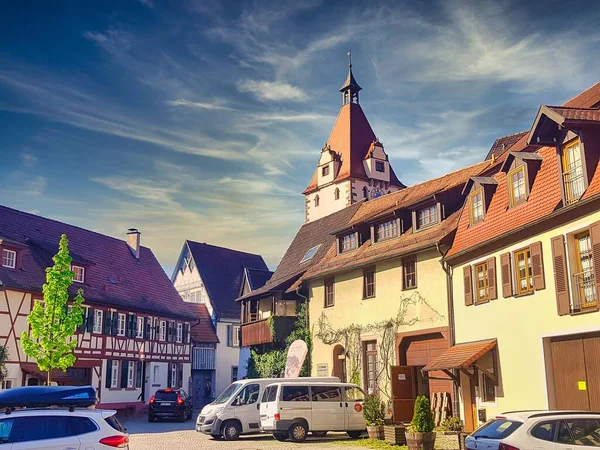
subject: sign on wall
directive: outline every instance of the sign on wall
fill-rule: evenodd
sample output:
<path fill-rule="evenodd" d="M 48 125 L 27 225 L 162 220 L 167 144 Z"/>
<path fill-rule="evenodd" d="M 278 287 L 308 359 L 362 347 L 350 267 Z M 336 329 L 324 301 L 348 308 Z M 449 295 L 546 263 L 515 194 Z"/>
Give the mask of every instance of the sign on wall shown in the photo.
<path fill-rule="evenodd" d="M 325 377 L 329 376 L 329 374 L 328 363 L 320 363 L 316 365 L 317 369 L 317 376 L 320 377 Z"/>

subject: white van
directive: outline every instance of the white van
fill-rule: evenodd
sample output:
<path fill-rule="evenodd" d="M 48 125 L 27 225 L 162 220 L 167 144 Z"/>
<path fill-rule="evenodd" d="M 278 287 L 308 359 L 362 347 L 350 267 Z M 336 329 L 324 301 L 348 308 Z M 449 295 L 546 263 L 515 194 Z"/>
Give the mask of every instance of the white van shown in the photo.
<path fill-rule="evenodd" d="M 197 417 L 196 424 L 196 431 L 211 435 L 215 440 L 223 437 L 228 440 L 236 440 L 241 434 L 261 433 L 260 426 L 259 401 L 263 394 L 265 387 L 279 379 L 268 378 L 266 379 L 250 379 L 240 380 L 231 384 L 210 404 L 205 406 Z M 340 379 L 336 377 L 312 377 L 285 379 L 289 383 L 314 381 L 324 383 L 339 383 Z"/>
<path fill-rule="evenodd" d="M 353 439 L 359 438 L 366 430 L 366 423 L 362 413 L 365 393 L 358 385 L 345 383 L 295 382 L 278 382 L 267 386 L 263 395 L 260 405 L 260 425 L 264 431 L 272 433 L 277 440 L 284 441 L 288 438 L 296 442 L 301 442 L 306 439 L 309 431 L 318 436 L 323 435 L 330 431 L 345 431 Z"/>

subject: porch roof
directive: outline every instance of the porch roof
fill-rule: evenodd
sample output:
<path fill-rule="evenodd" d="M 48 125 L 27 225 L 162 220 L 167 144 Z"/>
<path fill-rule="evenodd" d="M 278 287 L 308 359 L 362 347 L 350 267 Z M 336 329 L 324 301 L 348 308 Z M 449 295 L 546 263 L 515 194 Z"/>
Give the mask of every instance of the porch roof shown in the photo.
<path fill-rule="evenodd" d="M 466 369 L 480 358 L 486 353 L 495 347 L 497 343 L 496 339 L 490 339 L 474 342 L 470 342 L 458 344 L 450 348 L 427 364 L 422 371 L 452 370 L 450 369 Z"/>

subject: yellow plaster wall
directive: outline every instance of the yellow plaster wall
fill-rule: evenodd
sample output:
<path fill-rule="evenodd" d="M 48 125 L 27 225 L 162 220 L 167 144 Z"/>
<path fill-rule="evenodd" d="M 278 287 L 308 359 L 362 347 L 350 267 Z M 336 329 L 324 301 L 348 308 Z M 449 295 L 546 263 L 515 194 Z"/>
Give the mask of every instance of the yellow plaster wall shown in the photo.
<path fill-rule="evenodd" d="M 494 253 L 469 262 L 473 264 L 484 260 L 490 256 L 495 256 L 498 284 L 498 299 L 490 302 L 466 307 L 464 301 L 463 265 L 454 267 L 453 278 L 456 342 L 460 343 L 492 338 L 498 339 L 500 383 L 496 390 L 496 402 L 483 404 L 478 396 L 477 407 L 487 409 L 487 417 L 510 410 L 541 409 L 552 407 L 552 392 L 548 392 L 546 371 L 551 371 L 551 359 L 544 355 L 544 344 L 551 337 L 600 330 L 600 312 L 570 316 L 558 316 L 556 302 L 551 245 L 551 238 L 583 229 L 600 219 L 600 211 L 529 239 L 519 241 Z M 502 298 L 500 254 L 517 250 L 538 241 L 542 242 L 545 283 L 546 288 L 528 296 Z"/>
<path fill-rule="evenodd" d="M 344 328 L 352 324 L 365 325 L 382 321 L 396 316 L 405 298 L 417 299 L 420 295 L 425 301 L 418 301 L 408 306 L 405 322 L 417 317 L 419 321 L 410 326 L 404 326 L 399 329 L 399 333 L 439 327 L 448 326 L 446 276 L 440 264 L 440 255 L 435 249 L 422 252 L 417 255 L 417 289 L 402 291 L 402 266 L 400 258 L 378 263 L 376 267 L 375 298 L 363 299 L 363 269 L 335 275 L 335 306 L 324 308 L 324 279 L 313 280 L 310 284 L 310 321 L 312 327 L 316 327 L 321 315 L 325 314 L 334 329 Z M 312 375 L 317 376 L 318 364 L 328 364 L 329 375 L 333 370 L 333 346 L 327 345 L 315 337 L 313 345 L 312 362 Z M 378 336 L 365 334 L 360 338 L 364 341 L 378 339 Z"/>

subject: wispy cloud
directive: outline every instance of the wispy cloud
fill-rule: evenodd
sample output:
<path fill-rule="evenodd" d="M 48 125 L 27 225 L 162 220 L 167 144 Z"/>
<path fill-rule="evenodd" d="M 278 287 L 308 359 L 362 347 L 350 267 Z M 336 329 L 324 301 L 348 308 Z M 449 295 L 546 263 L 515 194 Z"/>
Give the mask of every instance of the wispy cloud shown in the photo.
<path fill-rule="evenodd" d="M 175 106 L 182 106 L 196 109 L 205 110 L 232 110 L 234 109 L 222 105 L 218 103 L 214 103 L 196 102 L 184 99 L 178 99 L 176 100 L 170 100 L 166 102 L 168 105 Z"/>
<path fill-rule="evenodd" d="M 238 84 L 238 90 L 241 92 L 248 92 L 253 94 L 262 101 L 281 101 L 285 100 L 300 101 L 304 101 L 308 98 L 307 94 L 297 87 L 287 83 L 272 81 L 274 82 L 268 81 L 245 80 Z"/>
<path fill-rule="evenodd" d="M 152 0 L 139 0 L 140 3 L 145 6 L 151 9 L 154 9 L 154 4 Z"/>

